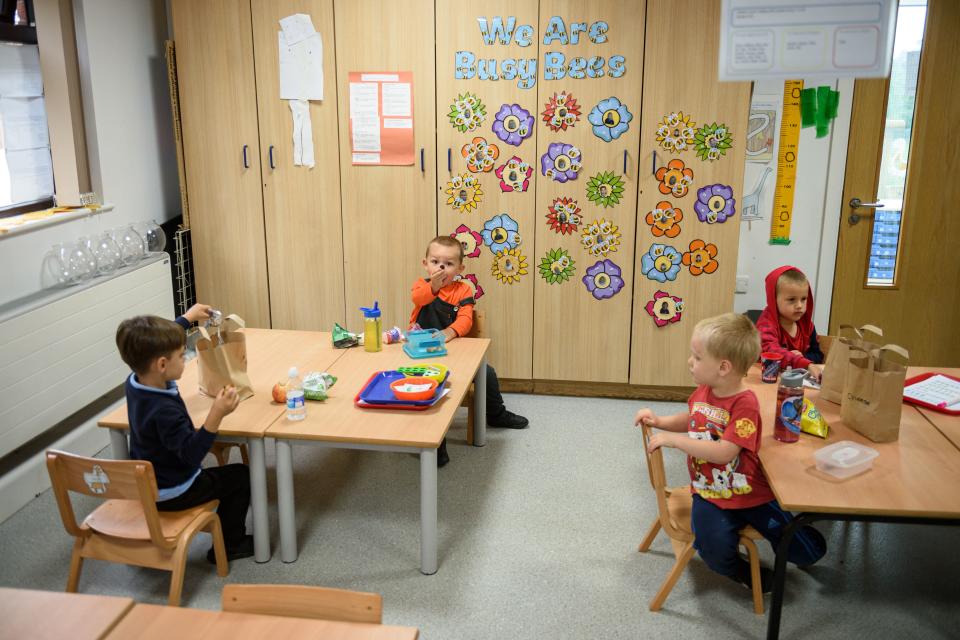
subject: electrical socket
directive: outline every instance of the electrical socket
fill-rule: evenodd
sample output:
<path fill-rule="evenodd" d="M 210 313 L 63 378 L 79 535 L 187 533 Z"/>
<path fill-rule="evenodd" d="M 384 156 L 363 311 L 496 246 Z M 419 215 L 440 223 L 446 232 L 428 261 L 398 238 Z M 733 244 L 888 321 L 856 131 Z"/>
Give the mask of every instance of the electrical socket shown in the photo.
<path fill-rule="evenodd" d="M 747 293 L 749 284 L 749 276 L 745 275 L 737 275 L 735 282 L 735 293 L 742 294 Z"/>

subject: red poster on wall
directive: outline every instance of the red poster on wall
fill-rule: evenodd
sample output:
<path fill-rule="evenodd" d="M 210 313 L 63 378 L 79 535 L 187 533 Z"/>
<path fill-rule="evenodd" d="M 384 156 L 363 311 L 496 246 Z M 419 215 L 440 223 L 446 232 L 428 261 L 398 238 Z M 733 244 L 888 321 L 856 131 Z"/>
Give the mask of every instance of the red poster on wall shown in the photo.
<path fill-rule="evenodd" d="M 352 165 L 414 165 L 414 148 L 412 72 L 349 72 L 350 127 L 352 160 Z"/>

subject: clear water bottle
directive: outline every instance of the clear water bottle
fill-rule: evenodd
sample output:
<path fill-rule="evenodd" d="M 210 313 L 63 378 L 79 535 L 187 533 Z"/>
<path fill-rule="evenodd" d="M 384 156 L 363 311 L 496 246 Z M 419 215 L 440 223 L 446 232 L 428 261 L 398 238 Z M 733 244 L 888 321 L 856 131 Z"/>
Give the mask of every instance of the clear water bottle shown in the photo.
<path fill-rule="evenodd" d="M 291 421 L 299 421 L 305 419 L 306 415 L 306 411 L 303 384 L 296 367 L 291 367 L 288 373 L 288 380 L 286 389 L 287 419 Z"/>

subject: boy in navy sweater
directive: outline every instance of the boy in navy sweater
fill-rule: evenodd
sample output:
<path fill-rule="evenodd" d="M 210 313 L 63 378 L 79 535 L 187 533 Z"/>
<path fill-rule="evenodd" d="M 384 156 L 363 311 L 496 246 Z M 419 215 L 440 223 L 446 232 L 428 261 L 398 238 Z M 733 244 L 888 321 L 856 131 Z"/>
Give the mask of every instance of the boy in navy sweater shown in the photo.
<path fill-rule="evenodd" d="M 194 322 L 209 318 L 211 307 L 197 303 L 175 322 L 154 316 L 140 316 L 124 320 L 117 329 L 116 343 L 122 359 L 133 370 L 125 385 L 130 431 L 130 458 L 150 461 L 154 468 L 158 489 L 157 508 L 162 511 L 179 511 L 215 499 L 219 500 L 218 513 L 229 560 L 253 556 L 253 538 L 246 534 L 245 521 L 250 501 L 249 471 L 245 464 L 232 464 L 220 467 L 201 468 L 201 462 L 209 451 L 223 418 L 237 407 L 239 399 L 236 389 L 230 385 L 219 392 L 202 426 L 195 428 L 175 382 L 183 374 L 186 331 Z M 206 557 L 211 563 L 215 561 L 212 547 Z"/>

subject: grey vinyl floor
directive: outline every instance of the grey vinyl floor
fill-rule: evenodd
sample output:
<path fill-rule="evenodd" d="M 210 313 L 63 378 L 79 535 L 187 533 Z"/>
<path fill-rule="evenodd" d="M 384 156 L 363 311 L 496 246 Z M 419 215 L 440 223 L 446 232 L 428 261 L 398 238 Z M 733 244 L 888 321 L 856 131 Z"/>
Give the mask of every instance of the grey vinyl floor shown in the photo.
<path fill-rule="evenodd" d="M 465 415 L 462 409 L 449 433 L 450 464 L 439 472 L 439 572 L 431 577 L 419 574 L 419 460 L 412 455 L 294 447 L 300 555 L 297 563 L 283 564 L 278 556 L 272 447 L 268 445 L 273 560 L 261 565 L 249 559 L 232 562 L 230 576 L 221 580 L 204 558 L 210 539 L 200 535 L 191 549 L 183 596 L 184 606 L 217 609 L 225 582 L 311 584 L 378 592 L 384 595 L 384 623 L 417 626 L 423 638 L 756 638 L 765 635 L 766 618 L 753 614 L 749 591 L 709 571 L 698 557 L 693 560 L 659 613 L 649 612 L 648 604 L 674 562 L 669 542 L 662 534 L 648 554 L 637 553 L 637 545 L 655 517 L 656 508 L 632 416 L 644 402 L 510 394 L 507 406 L 531 419 L 531 427 L 523 431 L 488 430 L 488 445 L 475 449 L 465 444 Z M 807 571 L 789 570 L 781 638 L 960 638 L 960 529 L 930 526 L 820 523 L 831 547 L 824 561 Z M 48 490 L 0 526 L 0 585 L 51 590 L 64 588 L 71 546 Z M 80 584 L 82 592 L 133 596 L 139 602 L 165 604 L 168 573 L 88 560 Z M 671 449 L 666 459 L 671 483 L 685 481 L 683 458 Z M 664 413 L 683 410 L 684 404 L 645 403 Z M 764 563 L 772 567 L 772 550 L 763 544 Z M 80 512 L 94 504 L 82 498 L 76 501 Z"/>

